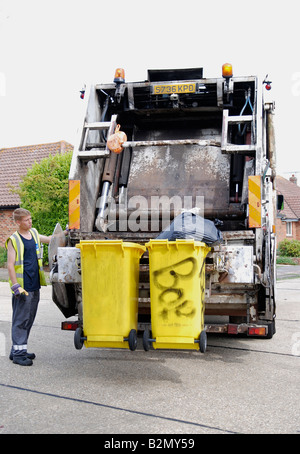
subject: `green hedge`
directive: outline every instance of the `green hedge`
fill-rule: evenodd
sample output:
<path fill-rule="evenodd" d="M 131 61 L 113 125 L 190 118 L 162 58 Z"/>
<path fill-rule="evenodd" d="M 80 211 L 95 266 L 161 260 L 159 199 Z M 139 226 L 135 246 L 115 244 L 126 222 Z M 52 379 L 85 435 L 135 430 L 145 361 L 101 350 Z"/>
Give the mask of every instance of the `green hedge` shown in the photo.
<path fill-rule="evenodd" d="M 278 250 L 278 255 L 284 257 L 300 257 L 300 241 L 298 240 L 290 240 L 286 239 L 279 243 Z"/>

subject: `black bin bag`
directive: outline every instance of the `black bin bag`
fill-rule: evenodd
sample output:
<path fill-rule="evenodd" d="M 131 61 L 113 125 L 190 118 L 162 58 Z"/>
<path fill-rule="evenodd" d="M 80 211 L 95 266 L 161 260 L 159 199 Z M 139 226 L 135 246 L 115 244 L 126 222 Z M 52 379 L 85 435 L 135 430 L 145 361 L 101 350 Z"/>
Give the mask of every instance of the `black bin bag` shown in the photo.
<path fill-rule="evenodd" d="M 170 225 L 158 235 L 156 239 L 167 239 L 170 241 L 174 241 L 177 239 L 192 239 L 203 242 L 208 245 L 214 245 L 222 242 L 222 234 L 220 230 L 216 228 L 215 223 L 191 212 L 185 212 L 175 217 Z"/>

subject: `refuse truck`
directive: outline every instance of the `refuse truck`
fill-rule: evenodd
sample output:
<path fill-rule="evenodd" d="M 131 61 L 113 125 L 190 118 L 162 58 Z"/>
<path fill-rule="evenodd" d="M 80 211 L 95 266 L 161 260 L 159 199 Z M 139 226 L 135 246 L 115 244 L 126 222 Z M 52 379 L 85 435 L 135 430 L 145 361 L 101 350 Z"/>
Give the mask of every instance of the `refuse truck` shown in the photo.
<path fill-rule="evenodd" d="M 165 265 L 171 282 L 160 287 L 161 316 L 173 312 L 172 323 L 192 317 L 194 312 L 188 309 L 190 301 L 184 301 L 182 288 L 202 287 L 193 294 L 204 318 L 198 332 L 253 336 L 271 339 L 275 332 L 276 300 L 276 242 L 275 219 L 282 202 L 276 198 L 276 164 L 274 122 L 274 102 L 266 101 L 272 83 L 255 76 L 235 76 L 231 64 L 225 62 L 216 78 L 205 78 L 202 68 L 148 70 L 146 81 L 126 82 L 124 68 L 117 69 L 111 83 L 94 84 L 81 92 L 84 114 L 71 162 L 69 177 L 69 234 L 65 237 L 60 226 L 56 226 L 49 248 L 50 276 L 53 300 L 64 316 L 62 329 L 75 331 L 75 348 L 88 343 L 84 327 L 84 304 L 90 309 L 105 297 L 104 312 L 115 302 L 114 291 L 123 281 L 137 275 L 134 280 L 136 324 L 129 326 L 131 333 L 131 350 L 136 346 L 136 332 L 146 333 L 144 340 L 145 349 L 156 340 L 151 338 L 153 321 L 151 286 L 160 271 L 154 270 L 152 274 L 149 265 L 155 242 L 164 245 L 157 260 L 163 270 L 170 244 L 200 243 L 206 249 L 193 275 L 189 255 L 172 267 Z M 138 263 L 114 266 L 114 259 L 98 246 L 106 241 L 140 246 Z M 85 250 L 94 250 L 102 264 L 97 278 L 93 274 L 98 260 L 88 261 Z M 108 267 L 113 275 L 98 287 L 98 281 Z M 185 280 L 181 289 L 171 287 L 178 278 Z M 191 267 L 185 271 L 180 268 L 183 262 Z M 129 342 L 129 334 L 122 337 L 121 342 Z M 205 350 L 205 341 L 200 349 Z"/>

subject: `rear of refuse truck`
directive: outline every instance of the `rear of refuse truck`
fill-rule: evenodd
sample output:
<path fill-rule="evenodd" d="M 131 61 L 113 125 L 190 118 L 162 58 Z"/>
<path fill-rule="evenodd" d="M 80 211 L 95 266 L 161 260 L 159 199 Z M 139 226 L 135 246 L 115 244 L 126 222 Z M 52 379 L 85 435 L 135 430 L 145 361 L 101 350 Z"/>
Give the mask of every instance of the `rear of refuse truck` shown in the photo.
<path fill-rule="evenodd" d="M 275 271 L 276 247 L 275 222 L 277 206 L 275 187 L 276 170 L 274 128 L 274 103 L 264 101 L 264 95 L 270 87 L 270 81 L 262 81 L 254 76 L 235 76 L 231 64 L 224 64 L 217 78 L 203 78 L 203 68 L 160 70 L 149 70 L 146 81 L 126 82 L 124 69 L 117 70 L 112 83 L 92 85 L 84 94 L 85 114 L 73 155 L 69 178 L 69 232 L 67 243 L 56 241 L 49 249 L 53 300 L 67 319 L 61 326 L 65 329 L 74 329 L 82 324 L 82 267 L 79 243 L 85 241 L 119 240 L 143 245 L 160 236 L 171 239 L 201 240 L 210 248 L 205 260 L 205 284 L 203 291 L 206 333 L 243 334 L 271 338 L 275 332 Z M 151 330 L 151 303 L 149 273 L 149 251 L 140 258 L 139 273 L 138 330 Z M 121 146 L 113 151 L 108 140 L 118 129 L 123 133 L 120 139 Z M 193 228 L 183 222 L 185 215 L 192 221 Z M 114 278 L 118 286 L 118 275 Z"/>

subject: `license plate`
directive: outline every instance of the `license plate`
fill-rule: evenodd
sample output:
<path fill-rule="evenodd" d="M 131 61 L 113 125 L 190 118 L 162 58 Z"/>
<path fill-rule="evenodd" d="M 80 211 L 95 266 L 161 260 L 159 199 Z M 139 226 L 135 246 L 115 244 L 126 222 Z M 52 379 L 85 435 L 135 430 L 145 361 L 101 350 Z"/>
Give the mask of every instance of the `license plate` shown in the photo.
<path fill-rule="evenodd" d="M 153 85 L 153 94 L 156 95 L 169 94 L 176 93 L 180 94 L 181 93 L 195 93 L 196 91 L 196 83 L 187 83 L 185 84 L 173 84 L 157 85 Z"/>

